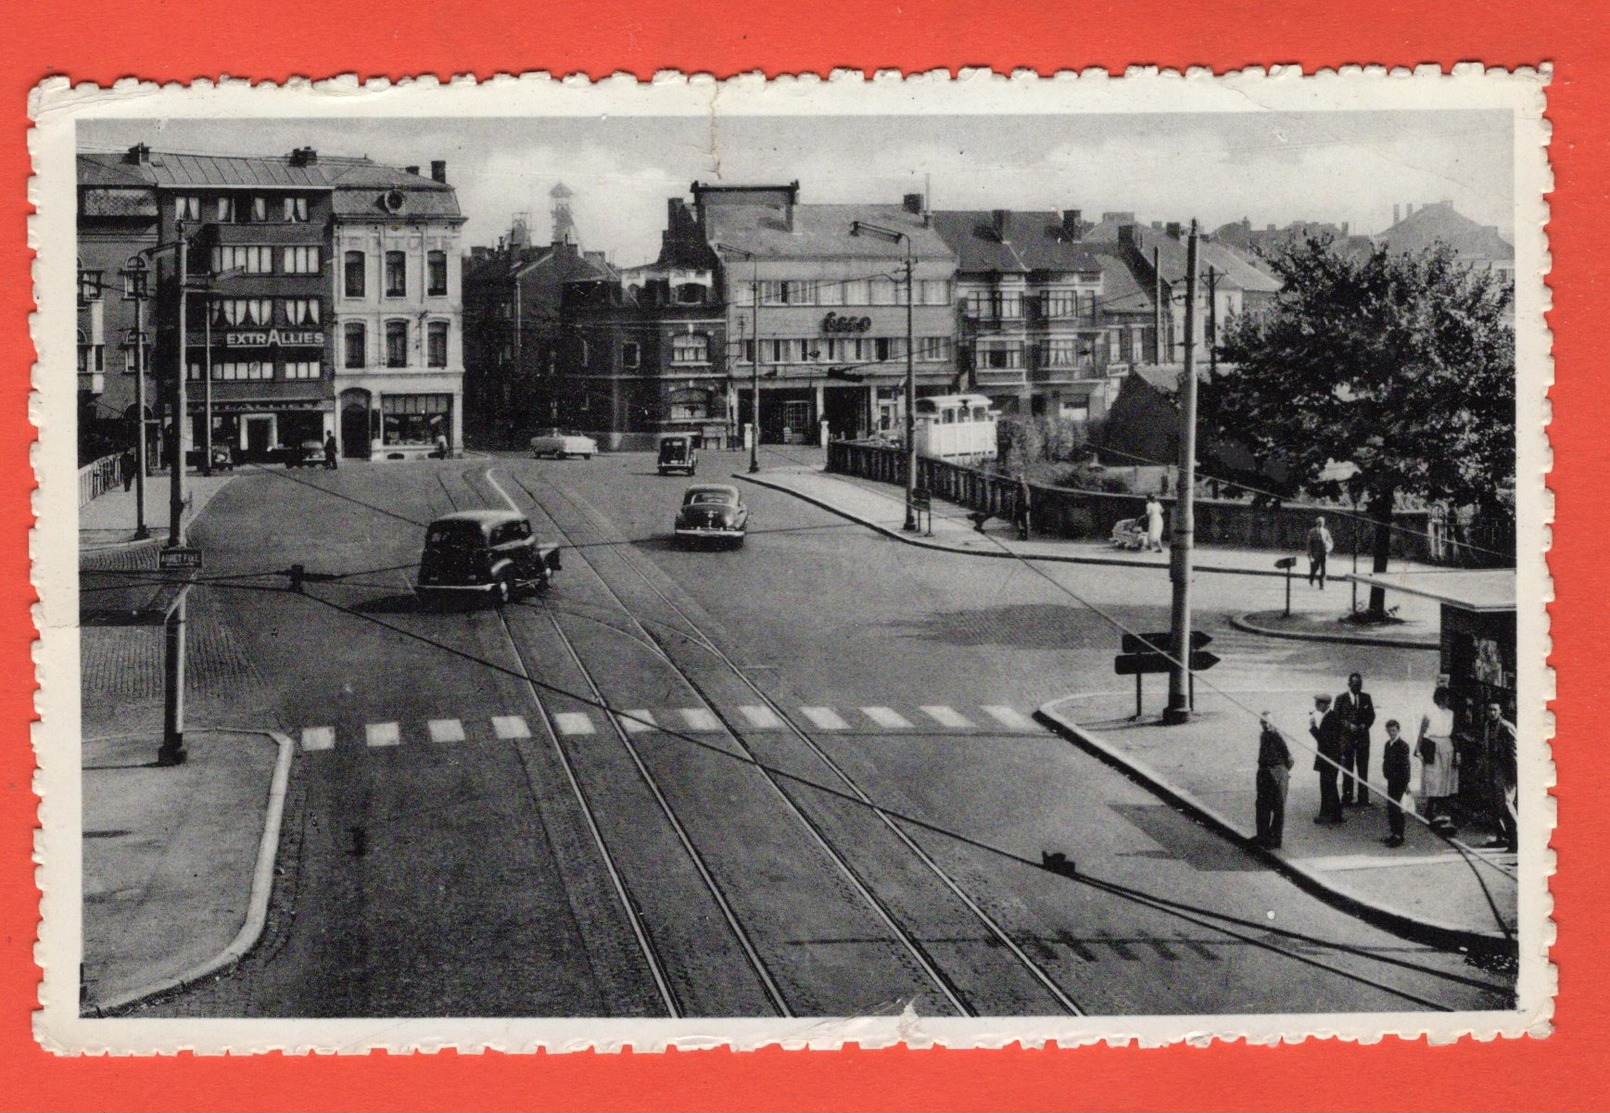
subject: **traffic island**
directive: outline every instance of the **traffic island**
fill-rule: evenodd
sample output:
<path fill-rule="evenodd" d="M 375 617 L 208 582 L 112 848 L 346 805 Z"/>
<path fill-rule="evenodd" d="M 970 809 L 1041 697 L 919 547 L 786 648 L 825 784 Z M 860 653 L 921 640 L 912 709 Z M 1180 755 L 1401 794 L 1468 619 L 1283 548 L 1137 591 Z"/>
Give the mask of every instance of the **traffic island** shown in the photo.
<path fill-rule="evenodd" d="M 257 941 L 265 924 L 293 744 L 275 731 L 191 730 L 186 737 L 189 760 L 183 765 L 162 768 L 157 761 L 159 738 L 145 735 L 85 739 L 82 749 L 82 892 L 83 926 L 81 1010 L 85 1015 L 104 1015 L 220 972 L 239 960 Z"/>
<path fill-rule="evenodd" d="M 1215 692 L 1198 687 L 1195 715 L 1183 725 L 1163 726 L 1155 706 L 1136 719 L 1132 693 L 1116 692 L 1068 697 L 1045 705 L 1036 712 L 1040 721 L 1219 833 L 1317 898 L 1394 934 L 1432 946 L 1504 958 L 1515 956 L 1518 913 L 1515 854 L 1479 849 L 1490 832 L 1469 827 L 1452 843 L 1409 816 L 1405 844 L 1394 849 L 1384 844 L 1388 829 L 1381 783 L 1372 784 L 1371 806 L 1346 808 L 1347 822 L 1334 826 L 1314 823 L 1319 807 L 1318 779 L 1305 730 L 1308 694 L 1287 690 Z M 1267 850 L 1255 840 L 1254 806 L 1259 714 L 1266 711 L 1285 732 L 1295 761 L 1290 780 L 1282 847 Z M 1386 686 L 1373 687 L 1377 706 L 1393 710 L 1418 694 Z"/>
<path fill-rule="evenodd" d="M 1241 631 L 1264 636 L 1297 640 L 1411 649 L 1437 650 L 1440 646 L 1440 635 L 1435 623 L 1413 619 L 1372 626 L 1349 622 L 1346 615 L 1338 617 L 1334 612 L 1314 613 L 1295 611 L 1268 610 L 1230 617 L 1230 624 Z"/>

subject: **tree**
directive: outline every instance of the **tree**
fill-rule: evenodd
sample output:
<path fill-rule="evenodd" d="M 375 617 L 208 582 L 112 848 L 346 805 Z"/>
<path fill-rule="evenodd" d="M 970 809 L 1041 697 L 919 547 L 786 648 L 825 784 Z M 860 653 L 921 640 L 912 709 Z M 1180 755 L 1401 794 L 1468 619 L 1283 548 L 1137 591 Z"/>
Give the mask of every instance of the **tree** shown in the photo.
<path fill-rule="evenodd" d="M 1515 348 L 1513 327 L 1505 320 L 1513 289 L 1506 275 L 1464 266 L 1445 245 L 1410 255 L 1378 248 L 1368 255 L 1338 253 L 1328 237 L 1284 244 L 1267 259 L 1284 284 L 1272 307 L 1237 318 L 1224 333 L 1219 349 L 1220 375 L 1200 384 L 1200 420 L 1204 438 L 1222 445 L 1221 459 L 1240 457 L 1239 478 L 1281 476 L 1287 489 L 1337 496 L 1343 484 L 1321 479 L 1328 462 L 1352 462 L 1359 470 L 1345 485 L 1373 524 L 1373 569 L 1387 570 L 1395 502 L 1403 494 L 1493 509 L 1503 488 L 1513 484 L 1515 465 Z M 1384 621 L 1384 590 L 1371 588 L 1368 617 Z"/>

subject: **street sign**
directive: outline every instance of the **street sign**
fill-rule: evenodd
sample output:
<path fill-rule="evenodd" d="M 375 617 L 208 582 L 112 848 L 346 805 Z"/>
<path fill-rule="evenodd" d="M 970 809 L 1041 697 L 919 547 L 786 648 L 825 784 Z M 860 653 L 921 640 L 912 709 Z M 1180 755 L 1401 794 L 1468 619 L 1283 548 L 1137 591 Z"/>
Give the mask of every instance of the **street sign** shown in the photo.
<path fill-rule="evenodd" d="M 928 488 L 914 488 L 911 496 L 913 509 L 923 511 L 931 511 L 931 493 Z"/>
<path fill-rule="evenodd" d="M 1143 652 L 1120 654 L 1114 660 L 1116 675 L 1136 675 L 1171 672 L 1173 663 L 1162 653 Z M 1199 650 L 1190 653 L 1190 668 L 1192 672 L 1206 671 L 1218 663 L 1221 659 L 1211 652 Z"/>
<path fill-rule="evenodd" d="M 1161 633 L 1129 634 L 1122 635 L 1121 650 L 1124 654 L 1165 653 L 1169 651 L 1172 644 L 1172 635 L 1168 632 Z M 1214 639 L 1202 630 L 1193 630 L 1191 636 L 1191 650 L 1199 650 L 1204 648 Z"/>
<path fill-rule="evenodd" d="M 202 552 L 198 548 L 173 546 L 159 550 L 159 570 L 200 570 L 203 566 Z"/>

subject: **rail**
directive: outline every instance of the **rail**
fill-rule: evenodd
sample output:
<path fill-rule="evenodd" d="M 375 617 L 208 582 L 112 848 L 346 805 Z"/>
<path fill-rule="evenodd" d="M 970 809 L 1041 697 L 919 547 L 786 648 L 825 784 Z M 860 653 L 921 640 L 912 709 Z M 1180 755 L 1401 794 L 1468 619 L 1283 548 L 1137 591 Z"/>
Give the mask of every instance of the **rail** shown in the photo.
<path fill-rule="evenodd" d="M 102 457 L 78 470 L 79 489 L 78 506 L 82 508 L 98 496 L 122 484 L 125 480 L 122 454 L 113 454 Z"/>

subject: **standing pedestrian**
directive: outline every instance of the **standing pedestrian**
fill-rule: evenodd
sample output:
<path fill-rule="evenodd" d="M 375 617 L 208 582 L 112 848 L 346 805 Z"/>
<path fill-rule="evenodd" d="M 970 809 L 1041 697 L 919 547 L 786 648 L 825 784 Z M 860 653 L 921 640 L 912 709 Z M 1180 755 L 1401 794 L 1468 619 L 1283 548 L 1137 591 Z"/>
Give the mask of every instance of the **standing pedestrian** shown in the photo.
<path fill-rule="evenodd" d="M 324 453 L 324 465 L 327 470 L 336 470 L 338 466 L 338 447 L 335 436 L 331 432 L 326 435 L 323 447 Z"/>
<path fill-rule="evenodd" d="M 1327 695 L 1315 696 L 1315 709 L 1310 715 L 1310 733 L 1317 741 L 1317 752 L 1313 767 L 1319 775 L 1321 804 L 1319 813 L 1313 821 L 1318 824 L 1335 825 L 1345 822 L 1338 793 L 1338 781 L 1342 751 L 1341 724 L 1331 705 L 1331 697 Z"/>
<path fill-rule="evenodd" d="M 126 493 L 132 489 L 135 479 L 135 473 L 138 466 L 137 454 L 134 448 L 130 447 L 123 452 L 120 459 L 120 468 L 122 472 L 124 489 Z"/>
<path fill-rule="evenodd" d="M 443 459 L 449 458 L 450 454 L 449 443 L 445 433 L 439 431 L 434 438 L 434 446 L 431 455 L 436 458 Z"/>
<path fill-rule="evenodd" d="M 1515 726 L 1503 717 L 1501 705 L 1491 701 L 1487 706 L 1484 731 L 1491 777 L 1491 804 L 1497 835 L 1486 844 L 1491 848 L 1502 848 L 1513 853 L 1518 847 L 1518 822 L 1517 805 L 1518 793 L 1517 738 Z"/>
<path fill-rule="evenodd" d="M 1146 546 L 1148 551 L 1163 552 L 1161 541 L 1163 529 L 1163 507 L 1157 496 L 1153 494 L 1148 496 L 1145 508 L 1146 524 Z"/>
<path fill-rule="evenodd" d="M 1312 587 L 1316 583 L 1322 591 L 1325 585 L 1327 559 L 1334 547 L 1334 542 L 1331 534 L 1326 527 L 1324 516 L 1317 516 L 1314 525 L 1307 534 L 1307 546 L 1310 563 L 1309 582 Z"/>
<path fill-rule="evenodd" d="M 1341 800 L 1344 805 L 1370 806 L 1369 789 L 1367 783 L 1371 745 L 1370 730 L 1376 718 L 1372 697 L 1364 691 L 1361 673 L 1354 672 L 1349 675 L 1346 690 L 1336 698 L 1334 706 L 1342 727 L 1344 779 L 1341 788 Z"/>
<path fill-rule="evenodd" d="M 1290 774 L 1294 761 L 1285 740 L 1271 722 L 1269 711 L 1261 714 L 1255 806 L 1256 843 L 1271 850 L 1282 846 L 1285 806 Z"/>
<path fill-rule="evenodd" d="M 1440 685 L 1433 694 L 1433 707 L 1422 715 L 1418 731 L 1417 751 L 1423 765 L 1421 794 L 1423 799 L 1422 812 L 1433 827 L 1445 834 L 1456 833 L 1448 802 L 1458 787 L 1453 736 L 1454 722 L 1450 689 Z"/>
<path fill-rule="evenodd" d="M 1388 847 L 1396 848 L 1403 845 L 1405 825 L 1404 813 L 1401 801 L 1409 786 L 1411 777 L 1411 752 L 1408 740 L 1400 736 L 1400 723 L 1393 718 L 1385 722 L 1386 739 L 1383 747 L 1382 770 L 1386 783 L 1389 835 L 1384 841 Z"/>

